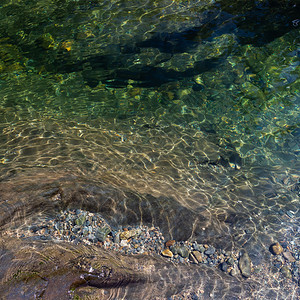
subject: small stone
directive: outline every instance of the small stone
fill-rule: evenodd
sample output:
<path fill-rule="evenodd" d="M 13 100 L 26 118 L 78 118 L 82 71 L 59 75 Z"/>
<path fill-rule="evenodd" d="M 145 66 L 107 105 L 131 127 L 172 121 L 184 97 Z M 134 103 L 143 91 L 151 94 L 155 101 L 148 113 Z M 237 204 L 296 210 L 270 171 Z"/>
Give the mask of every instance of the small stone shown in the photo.
<path fill-rule="evenodd" d="M 38 226 L 34 225 L 30 227 L 29 230 L 34 233 L 36 233 L 40 228 Z"/>
<path fill-rule="evenodd" d="M 85 222 L 86 218 L 85 215 L 84 215 L 80 216 L 80 217 L 76 219 L 75 224 L 79 226 L 82 226 Z"/>
<path fill-rule="evenodd" d="M 243 249 L 242 251 L 241 249 L 241 255 L 238 262 L 239 268 L 243 276 L 247 278 L 251 276 L 251 261 L 249 256 L 247 252 Z"/>
<path fill-rule="evenodd" d="M 225 262 L 224 261 L 221 265 L 221 269 L 223 272 L 227 272 L 228 268 L 228 264 Z"/>
<path fill-rule="evenodd" d="M 201 263 L 203 261 L 202 254 L 198 251 L 192 251 L 192 255 L 196 258 L 197 262 Z"/>
<path fill-rule="evenodd" d="M 161 253 L 163 256 L 172 258 L 173 256 L 172 250 L 171 252 L 170 249 L 164 249 Z"/>
<path fill-rule="evenodd" d="M 168 240 L 165 245 L 167 246 L 165 247 L 169 247 L 174 245 L 175 244 L 175 240 Z"/>
<path fill-rule="evenodd" d="M 202 253 L 204 253 L 205 249 L 206 248 L 202 245 L 199 245 L 199 251 Z"/>
<path fill-rule="evenodd" d="M 122 247 L 127 247 L 128 245 L 128 241 L 126 240 L 121 240 L 120 245 Z"/>
<path fill-rule="evenodd" d="M 198 264 L 198 262 L 194 255 L 191 253 L 190 252 L 189 259 L 190 261 L 195 264 Z"/>
<path fill-rule="evenodd" d="M 270 247 L 270 252 L 275 255 L 278 255 L 282 253 L 283 252 L 283 248 L 278 242 L 273 244 Z"/>
<path fill-rule="evenodd" d="M 236 277 L 238 275 L 239 271 L 237 267 L 238 266 L 234 266 L 230 272 L 230 275 L 234 277 Z"/>
<path fill-rule="evenodd" d="M 130 239 L 132 237 L 139 235 L 141 231 L 137 229 L 125 230 L 125 228 L 123 232 L 121 232 L 119 236 L 121 240 L 126 239 Z"/>
<path fill-rule="evenodd" d="M 189 250 L 186 246 L 182 245 L 183 246 L 180 246 L 177 253 L 181 256 L 181 257 L 186 258 L 189 256 Z"/>
<path fill-rule="evenodd" d="M 211 255 L 215 253 L 215 248 L 213 247 L 209 247 L 208 249 L 203 252 L 207 255 Z"/>
<path fill-rule="evenodd" d="M 200 249 L 198 243 L 195 241 L 193 244 L 193 248 L 195 251 L 199 251 Z"/>
<path fill-rule="evenodd" d="M 290 252 L 284 252 L 283 254 L 284 258 L 290 262 L 295 262 L 296 260 Z"/>
<path fill-rule="evenodd" d="M 105 241 L 107 236 L 111 231 L 109 227 L 108 226 L 104 226 L 104 227 L 97 229 L 97 232 L 96 230 L 95 236 L 100 242 L 104 242 Z"/>
<path fill-rule="evenodd" d="M 286 278 L 292 278 L 292 274 L 290 270 L 287 266 L 283 266 L 280 271 Z"/>
<path fill-rule="evenodd" d="M 227 263 L 232 266 L 233 264 L 234 266 L 234 260 L 231 256 L 229 259 L 228 257 Z"/>
<path fill-rule="evenodd" d="M 188 257 L 189 255 L 189 249 L 184 245 L 175 245 L 170 247 L 171 252 L 175 255 L 177 254 L 184 258 Z"/>
<path fill-rule="evenodd" d="M 118 232 L 113 235 L 113 239 L 114 243 L 117 243 L 117 245 L 120 241 L 119 232 Z"/>

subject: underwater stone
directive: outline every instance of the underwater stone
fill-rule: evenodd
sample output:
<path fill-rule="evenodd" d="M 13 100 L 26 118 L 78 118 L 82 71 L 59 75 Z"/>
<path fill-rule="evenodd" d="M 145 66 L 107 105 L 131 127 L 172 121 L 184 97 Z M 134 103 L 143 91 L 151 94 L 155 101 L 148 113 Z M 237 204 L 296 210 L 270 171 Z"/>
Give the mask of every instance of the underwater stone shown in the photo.
<path fill-rule="evenodd" d="M 272 254 L 277 255 L 281 254 L 283 252 L 283 248 L 278 242 L 276 243 L 275 243 L 270 246 L 270 250 Z"/>
<path fill-rule="evenodd" d="M 101 228 L 96 231 L 95 236 L 100 242 L 104 242 L 107 236 L 111 231 L 112 230 L 108 227 L 106 226 L 102 228 Z"/>
<path fill-rule="evenodd" d="M 75 223 L 76 225 L 81 226 L 85 223 L 86 219 L 85 215 L 84 215 L 80 216 L 80 217 L 76 219 Z"/>
<path fill-rule="evenodd" d="M 239 268 L 243 276 L 249 278 L 251 274 L 251 260 L 247 252 L 243 249 L 242 251 L 241 249 L 241 255 L 238 262 Z"/>
<path fill-rule="evenodd" d="M 286 278 L 292 278 L 292 275 L 290 270 L 287 266 L 283 266 L 280 271 Z"/>
<path fill-rule="evenodd" d="M 172 258 L 173 257 L 173 253 L 169 250 L 171 249 L 164 249 L 161 253 L 163 256 Z"/>

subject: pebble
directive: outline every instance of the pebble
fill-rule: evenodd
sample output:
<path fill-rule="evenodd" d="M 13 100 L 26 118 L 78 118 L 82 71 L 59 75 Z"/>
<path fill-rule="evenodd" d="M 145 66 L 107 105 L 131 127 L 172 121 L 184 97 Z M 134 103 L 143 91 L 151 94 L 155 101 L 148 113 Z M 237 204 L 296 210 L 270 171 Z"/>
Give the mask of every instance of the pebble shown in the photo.
<path fill-rule="evenodd" d="M 242 248 L 238 264 L 240 270 L 243 276 L 247 278 L 251 276 L 251 261 L 249 256 L 247 252 L 243 249 Z"/>
<path fill-rule="evenodd" d="M 165 247 L 169 247 L 174 245 L 175 244 L 175 240 L 168 240 L 165 245 L 167 246 Z"/>
<path fill-rule="evenodd" d="M 192 251 L 192 255 L 196 258 L 197 262 L 201 263 L 203 260 L 201 252 L 197 251 L 193 250 L 195 251 Z"/>
<path fill-rule="evenodd" d="M 230 274 L 231 276 L 235 277 L 239 274 L 239 270 L 238 270 L 237 266 L 235 266 L 231 269 Z"/>
<path fill-rule="evenodd" d="M 132 237 L 136 236 L 141 232 L 137 229 L 133 229 L 129 230 L 125 230 L 122 232 L 121 232 L 119 236 L 121 240 L 126 239 L 130 239 Z"/>
<path fill-rule="evenodd" d="M 290 262 L 295 262 L 296 260 L 290 252 L 283 252 L 283 254 L 284 258 Z"/>
<path fill-rule="evenodd" d="M 219 266 L 221 266 L 221 270 L 224 272 L 227 272 L 228 268 L 228 264 L 225 262 L 224 262 Z"/>
<path fill-rule="evenodd" d="M 292 278 L 292 274 L 288 267 L 287 266 L 283 266 L 280 271 L 286 278 Z"/>
<path fill-rule="evenodd" d="M 181 256 L 183 258 L 187 258 L 189 255 L 189 250 L 186 246 L 182 245 L 180 245 L 177 250 L 177 254 Z"/>
<path fill-rule="evenodd" d="M 170 251 L 170 249 L 166 248 L 168 249 L 164 249 L 161 253 L 163 256 L 172 258 L 174 254 L 172 253 L 174 252 Z"/>
<path fill-rule="evenodd" d="M 272 254 L 277 255 L 281 254 L 283 252 L 283 248 L 278 242 L 276 243 L 275 243 L 270 246 L 270 250 Z"/>
<path fill-rule="evenodd" d="M 215 249 L 214 247 L 209 247 L 208 249 L 203 252 L 207 255 L 211 255 L 214 254 L 216 250 Z"/>

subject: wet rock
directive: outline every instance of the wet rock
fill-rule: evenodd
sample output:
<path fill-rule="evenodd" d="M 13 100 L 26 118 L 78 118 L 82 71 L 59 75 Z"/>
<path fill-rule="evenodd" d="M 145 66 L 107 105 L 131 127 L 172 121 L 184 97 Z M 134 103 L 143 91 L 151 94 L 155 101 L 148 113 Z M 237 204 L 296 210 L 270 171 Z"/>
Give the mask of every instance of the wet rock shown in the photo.
<path fill-rule="evenodd" d="M 283 266 L 280 271 L 286 278 L 292 278 L 292 274 L 290 270 L 287 266 Z"/>
<path fill-rule="evenodd" d="M 229 259 L 228 257 L 227 263 L 232 266 L 234 265 L 234 260 L 231 256 Z"/>
<path fill-rule="evenodd" d="M 171 252 L 175 255 L 177 254 L 184 258 L 188 257 L 189 255 L 189 249 L 184 245 L 175 245 L 170 247 Z"/>
<path fill-rule="evenodd" d="M 128 239 L 129 239 L 133 237 L 138 236 L 140 233 L 141 232 L 137 229 L 133 229 L 129 230 L 121 232 L 119 236 L 121 240 Z"/>
<path fill-rule="evenodd" d="M 196 241 L 193 243 L 193 249 L 196 251 L 200 251 L 199 245 L 200 246 Z"/>
<path fill-rule="evenodd" d="M 296 260 L 290 252 L 284 252 L 283 254 L 284 258 L 290 262 L 295 262 Z"/>
<path fill-rule="evenodd" d="M 161 253 L 163 256 L 172 258 L 173 256 L 172 250 L 171 252 L 170 249 L 164 249 Z"/>
<path fill-rule="evenodd" d="M 238 267 L 236 265 L 231 269 L 230 274 L 231 276 L 236 277 L 239 273 Z"/>
<path fill-rule="evenodd" d="M 174 245 L 175 244 L 175 240 L 168 240 L 165 245 L 167 246 L 165 247 L 169 247 Z"/>
<path fill-rule="evenodd" d="M 96 231 L 95 236 L 100 242 L 104 242 L 105 241 L 107 236 L 111 231 L 109 227 L 107 226 L 101 228 Z"/>
<path fill-rule="evenodd" d="M 214 247 L 209 247 L 208 249 L 204 251 L 205 254 L 209 256 L 214 254 L 216 250 L 215 249 Z"/>
<path fill-rule="evenodd" d="M 225 262 L 223 262 L 220 266 L 222 271 L 227 272 L 228 268 L 228 264 Z"/>
<path fill-rule="evenodd" d="M 239 268 L 243 276 L 247 278 L 251 276 L 251 262 L 250 258 L 248 254 L 245 250 L 242 250 L 241 253 L 238 264 L 239 266 Z"/>
<path fill-rule="evenodd" d="M 191 253 L 189 255 L 189 259 L 192 263 L 197 264 L 198 264 L 198 262 L 194 255 Z"/>
<path fill-rule="evenodd" d="M 270 247 L 270 252 L 275 255 L 278 255 L 282 253 L 283 252 L 283 248 L 278 242 L 273 244 Z"/>
<path fill-rule="evenodd" d="M 85 223 L 86 219 L 85 215 L 81 215 L 83 216 L 78 217 L 75 222 L 76 225 L 81 226 Z"/>
<path fill-rule="evenodd" d="M 36 225 L 34 225 L 30 227 L 29 230 L 34 233 L 37 232 L 40 228 Z"/>
<path fill-rule="evenodd" d="M 114 243 L 117 243 L 117 245 L 120 241 L 119 232 L 117 232 L 113 234 L 113 239 Z"/>
<path fill-rule="evenodd" d="M 203 261 L 202 254 L 198 251 L 192 251 L 192 255 L 196 258 L 197 262 L 201 263 Z"/>

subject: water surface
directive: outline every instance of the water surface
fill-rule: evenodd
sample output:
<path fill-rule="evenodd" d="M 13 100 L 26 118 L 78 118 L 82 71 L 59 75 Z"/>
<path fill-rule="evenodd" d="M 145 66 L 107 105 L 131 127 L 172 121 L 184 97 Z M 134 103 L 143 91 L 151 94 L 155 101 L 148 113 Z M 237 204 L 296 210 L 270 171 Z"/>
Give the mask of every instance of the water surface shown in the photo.
<path fill-rule="evenodd" d="M 249 2 L 237 1 L 233 4 L 221 1 L 3 1 L 0 7 L 0 170 L 3 214 L 0 225 L 7 229 L 30 221 L 35 214 L 52 213 L 64 207 L 82 207 L 89 210 L 101 212 L 113 226 L 145 224 L 160 226 L 166 237 L 178 240 L 195 240 L 228 249 L 245 247 L 255 265 L 267 259 L 269 245 L 276 240 L 299 240 L 299 146 L 300 142 L 299 115 L 299 24 L 296 14 L 296 1 Z M 45 205 L 45 197 L 37 196 L 57 187 L 64 200 L 60 205 Z"/>

